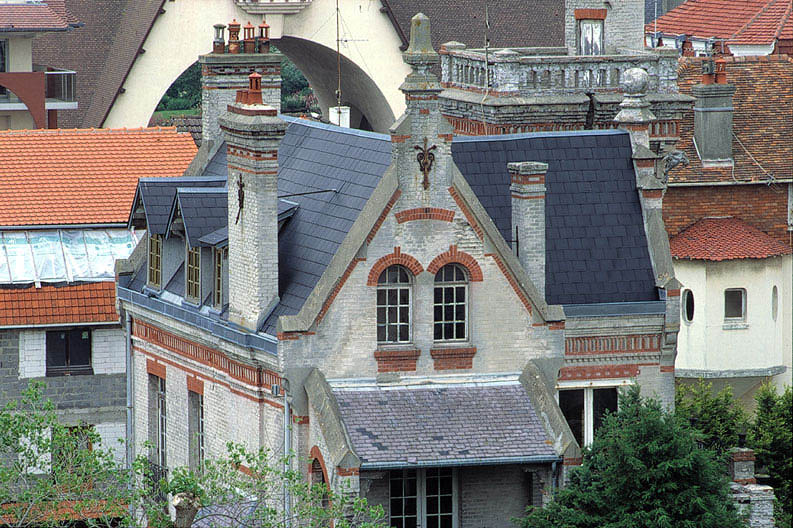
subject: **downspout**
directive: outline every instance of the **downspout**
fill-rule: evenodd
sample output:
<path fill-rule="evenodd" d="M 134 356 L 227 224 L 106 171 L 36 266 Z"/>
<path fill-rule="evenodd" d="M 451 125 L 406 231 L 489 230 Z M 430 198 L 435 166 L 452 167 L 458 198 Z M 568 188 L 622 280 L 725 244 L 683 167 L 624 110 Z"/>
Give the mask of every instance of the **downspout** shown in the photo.
<path fill-rule="evenodd" d="M 131 315 L 125 311 L 125 328 L 126 332 L 125 349 L 126 371 L 126 466 L 128 477 L 128 490 L 131 494 L 133 490 L 132 468 L 134 457 L 134 428 L 133 409 L 134 393 L 133 370 L 131 330 L 132 322 Z M 130 503 L 130 516 L 134 515 L 133 505 Z"/>
<path fill-rule="evenodd" d="M 283 470 L 285 475 L 289 472 L 290 468 L 291 453 L 292 449 L 291 444 L 291 414 L 289 398 L 285 387 L 282 387 L 284 400 L 283 429 L 284 436 L 283 440 L 284 450 L 284 465 Z M 283 501 L 285 521 L 285 527 L 288 528 L 292 526 L 291 511 L 291 500 L 287 484 L 285 483 L 283 493 Z"/>

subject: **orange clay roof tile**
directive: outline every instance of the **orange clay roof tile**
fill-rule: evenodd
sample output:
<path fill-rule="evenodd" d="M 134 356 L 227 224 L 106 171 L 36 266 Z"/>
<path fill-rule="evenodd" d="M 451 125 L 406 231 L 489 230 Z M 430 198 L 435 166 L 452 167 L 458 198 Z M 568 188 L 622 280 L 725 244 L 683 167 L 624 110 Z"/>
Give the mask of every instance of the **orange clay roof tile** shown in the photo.
<path fill-rule="evenodd" d="M 717 261 L 749 258 L 758 259 L 790 254 L 791 248 L 743 221 L 737 218 L 729 217 L 720 218 L 703 218 L 690 226 L 672 238 L 670 244 L 671 253 L 674 258 L 685 259 Z"/>
<path fill-rule="evenodd" d="M 31 286 L 24 288 L 0 288 L 0 327 L 9 326 L 27 326 L 41 324 L 78 324 L 111 322 L 118 321 L 119 317 L 115 309 L 115 283 L 111 281 L 58 286 L 46 285 L 39 288 Z"/>
<path fill-rule="evenodd" d="M 172 177 L 181 175 L 195 155 L 196 148 L 190 134 L 176 132 L 175 127 L 116 129 L 25 130 L 0 131 L 0 226 L 68 225 L 122 223 L 126 221 L 139 177 Z"/>

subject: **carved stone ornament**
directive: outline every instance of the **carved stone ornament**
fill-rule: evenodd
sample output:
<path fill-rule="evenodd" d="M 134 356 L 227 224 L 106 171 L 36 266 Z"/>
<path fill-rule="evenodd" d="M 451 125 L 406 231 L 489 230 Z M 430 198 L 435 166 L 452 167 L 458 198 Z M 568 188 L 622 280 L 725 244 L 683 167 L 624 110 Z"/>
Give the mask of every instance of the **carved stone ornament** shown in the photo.
<path fill-rule="evenodd" d="M 244 204 L 244 189 L 245 185 L 242 179 L 242 174 L 240 174 L 237 179 L 237 183 L 238 191 L 237 189 L 238 205 L 238 210 L 235 222 L 236 225 L 239 221 Z"/>
<path fill-rule="evenodd" d="M 669 171 L 680 165 L 687 166 L 691 163 L 684 152 L 679 150 L 672 150 L 663 156 L 663 178 L 662 183 L 666 184 L 668 180 L 668 175 Z"/>
<path fill-rule="evenodd" d="M 428 148 L 428 141 L 427 137 L 424 137 L 423 142 L 423 147 L 415 144 L 414 149 L 419 151 L 417 155 L 417 160 L 419 164 L 419 167 L 423 174 L 423 186 L 425 190 L 429 188 L 429 180 L 428 176 L 433 164 L 435 157 L 432 151 L 436 149 L 436 144 Z"/>

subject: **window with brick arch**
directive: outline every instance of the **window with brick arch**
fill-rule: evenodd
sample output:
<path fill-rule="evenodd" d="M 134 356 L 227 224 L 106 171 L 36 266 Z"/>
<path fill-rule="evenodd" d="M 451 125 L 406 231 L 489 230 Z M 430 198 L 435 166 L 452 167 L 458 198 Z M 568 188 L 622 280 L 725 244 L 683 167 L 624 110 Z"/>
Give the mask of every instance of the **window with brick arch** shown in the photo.
<path fill-rule="evenodd" d="M 377 343 L 403 343 L 410 342 L 411 336 L 411 294 L 413 279 L 411 273 L 405 268 L 395 264 L 383 271 L 378 278 L 377 293 Z"/>
<path fill-rule="evenodd" d="M 468 289 L 469 281 L 467 269 L 458 264 L 446 264 L 436 274 L 434 292 L 434 341 L 461 341 L 468 339 Z"/>
<path fill-rule="evenodd" d="M 311 482 L 312 486 L 316 485 L 321 486 L 321 491 L 313 493 L 321 493 L 321 498 L 318 499 L 321 501 L 321 506 L 324 510 L 329 506 L 328 487 L 321 464 L 318 459 L 314 459 L 311 466 Z"/>

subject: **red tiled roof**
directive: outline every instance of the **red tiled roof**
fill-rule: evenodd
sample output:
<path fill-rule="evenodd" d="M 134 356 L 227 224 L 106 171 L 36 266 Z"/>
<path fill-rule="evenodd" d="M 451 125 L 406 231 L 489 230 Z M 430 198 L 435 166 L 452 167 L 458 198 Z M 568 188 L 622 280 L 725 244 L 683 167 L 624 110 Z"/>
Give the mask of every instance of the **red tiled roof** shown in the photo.
<path fill-rule="evenodd" d="M 32 286 L 24 288 L 0 288 L 0 327 L 9 326 L 26 326 L 58 324 L 94 323 L 118 321 L 119 317 L 115 309 L 115 283 L 111 281 L 57 286 L 45 285 L 39 288 Z"/>
<path fill-rule="evenodd" d="M 0 4 L 0 32 L 17 31 L 63 31 L 79 25 L 79 24 L 66 9 L 64 0 L 49 0 L 39 3 L 29 3 L 24 0 L 19 0 L 18 2 L 9 4 Z"/>
<path fill-rule="evenodd" d="M 703 218 L 681 232 L 670 240 L 671 253 L 673 258 L 716 261 L 753 258 L 757 259 L 783 255 L 791 253 L 791 248 L 772 238 L 756 228 L 737 218 L 729 217 L 720 218 Z"/>
<path fill-rule="evenodd" d="M 644 27 L 647 33 L 658 31 L 666 35 L 687 35 L 705 39 L 713 37 L 726 39 L 735 44 L 771 44 L 777 39 L 786 37 L 780 35 L 791 17 L 791 0 L 688 0 Z"/>
<path fill-rule="evenodd" d="M 732 149 L 734 167 L 703 168 L 693 143 L 694 123 L 693 112 L 687 112 L 681 121 L 680 138 L 676 148 L 684 151 L 691 162 L 689 166 L 679 166 L 671 171 L 669 177 L 670 183 L 719 182 L 768 182 L 770 173 L 777 180 L 793 180 L 793 72 L 793 58 L 782 54 L 756 57 L 726 57 L 727 82 L 736 86 L 736 91 L 733 97 L 733 129 L 734 135 Z M 701 64 L 704 58 L 682 57 L 678 70 L 678 86 L 681 94 L 692 95 L 692 87 L 701 82 Z"/>
<path fill-rule="evenodd" d="M 180 176 L 192 160 L 197 150 L 190 134 L 176 133 L 175 128 L 121 129 L 27 130 L 0 131 L 0 226 L 65 225 L 123 223 L 127 221 L 139 177 L 159 177 Z"/>

